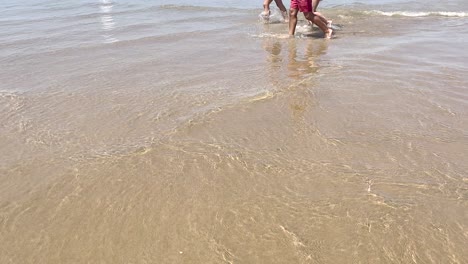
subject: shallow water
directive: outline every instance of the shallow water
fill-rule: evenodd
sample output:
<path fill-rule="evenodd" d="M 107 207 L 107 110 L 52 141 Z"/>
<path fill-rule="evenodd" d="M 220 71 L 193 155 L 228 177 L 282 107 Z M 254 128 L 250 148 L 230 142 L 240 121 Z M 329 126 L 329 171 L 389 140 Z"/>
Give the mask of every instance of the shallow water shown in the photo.
<path fill-rule="evenodd" d="M 467 263 L 468 221 L 468 118 L 468 55 L 464 50 L 468 43 L 468 5 L 463 1 L 446 1 L 442 7 L 431 1 L 323 1 L 320 11 L 334 21 L 334 39 L 326 41 L 318 30 L 302 35 L 305 23 L 301 18 L 296 38 L 284 39 L 288 26 L 282 23 L 265 24 L 257 20 L 262 4 L 251 1 L 180 1 L 170 4 L 159 1 L 6 1 L 0 3 L 0 169 L 0 263 Z"/>

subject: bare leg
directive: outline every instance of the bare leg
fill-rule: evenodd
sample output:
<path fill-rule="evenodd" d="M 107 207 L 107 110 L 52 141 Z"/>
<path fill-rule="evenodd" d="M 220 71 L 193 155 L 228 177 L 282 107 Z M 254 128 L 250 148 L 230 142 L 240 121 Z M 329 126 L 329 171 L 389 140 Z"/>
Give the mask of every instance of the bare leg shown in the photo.
<path fill-rule="evenodd" d="M 275 0 L 275 2 L 278 8 L 282 11 L 287 11 L 287 10 L 282 1 L 283 0 Z M 270 0 L 269 0 L 270 2 L 272 1 Z"/>
<path fill-rule="evenodd" d="M 329 20 L 325 18 L 326 17 L 321 14 L 322 13 L 316 12 L 314 12 L 314 15 L 318 17 L 329 27 L 331 26 L 332 20 Z"/>
<path fill-rule="evenodd" d="M 283 18 L 285 21 L 286 22 L 288 22 L 288 15 L 287 10 L 282 1 L 283 0 L 275 0 L 275 2 L 277 6 L 280 10 Z"/>
<path fill-rule="evenodd" d="M 270 13 L 270 5 L 273 0 L 264 0 L 263 5 L 264 11 L 262 12 L 262 16 L 267 17 L 269 17 Z"/>
<path fill-rule="evenodd" d="M 333 31 L 332 29 L 327 27 L 327 24 L 322 21 L 319 17 L 314 15 L 313 12 L 308 12 L 304 13 L 305 18 L 307 19 L 319 27 L 325 34 L 325 38 L 330 39 Z M 291 28 L 291 24 L 290 22 L 290 26 Z"/>
<path fill-rule="evenodd" d="M 316 11 L 317 8 L 320 2 L 320 0 L 312 0 L 312 4 L 313 10 L 314 15 L 320 18 L 327 26 L 327 27 L 331 27 L 332 20 L 327 20 L 322 14 Z"/>
<path fill-rule="evenodd" d="M 264 18 L 262 19 L 268 20 L 271 14 L 270 8 L 270 4 L 271 4 L 273 0 L 264 0 L 263 5 L 264 10 L 261 14 L 261 16 Z M 275 0 L 275 3 L 280 10 L 281 12 L 281 14 L 285 22 L 288 22 L 288 15 L 287 10 L 282 1 L 283 0 Z"/>
<path fill-rule="evenodd" d="M 316 16 L 320 18 L 327 26 L 329 28 L 331 28 L 332 24 L 332 20 L 327 20 L 322 14 L 318 12 L 314 12 L 314 16 Z M 310 20 L 309 23 L 310 25 L 314 25 L 313 24 Z"/>
<path fill-rule="evenodd" d="M 296 28 L 297 22 L 297 16 L 298 10 L 296 9 L 290 9 L 289 22 L 289 34 L 290 36 L 294 36 Z"/>

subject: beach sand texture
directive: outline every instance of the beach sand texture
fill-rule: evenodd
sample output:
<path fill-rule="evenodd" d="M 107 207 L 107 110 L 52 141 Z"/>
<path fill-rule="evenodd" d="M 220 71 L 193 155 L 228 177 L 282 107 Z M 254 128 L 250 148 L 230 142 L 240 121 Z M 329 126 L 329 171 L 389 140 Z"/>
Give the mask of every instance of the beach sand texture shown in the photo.
<path fill-rule="evenodd" d="M 260 1 L 142 1 L 91 1 L 7 0 L 0 2 L 0 136 L 0 263 L 403 263 L 468 263 L 468 51 L 468 2 L 461 0 L 447 0 L 442 7 L 435 1 L 372 0 L 361 3 L 352 0 L 322 1 L 320 11 L 334 21 L 334 39 L 324 40 L 318 29 L 304 35 L 300 29 L 295 38 L 284 38 L 288 26 L 283 23 L 263 23 L 257 19 L 262 7 Z M 307 25 L 300 15 L 299 27 Z"/>

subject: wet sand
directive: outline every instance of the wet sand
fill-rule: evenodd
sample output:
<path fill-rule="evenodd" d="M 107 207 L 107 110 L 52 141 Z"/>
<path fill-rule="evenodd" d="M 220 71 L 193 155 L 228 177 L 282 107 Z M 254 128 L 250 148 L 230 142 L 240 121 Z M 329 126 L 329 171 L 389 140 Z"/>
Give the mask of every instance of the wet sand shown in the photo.
<path fill-rule="evenodd" d="M 306 38 L 282 39 L 285 24 L 264 25 L 252 20 L 256 12 L 247 10 L 224 20 L 226 28 L 113 42 L 78 49 L 72 48 L 2 57 L 7 68 L 2 70 L 3 87 L 0 93 L 0 263 L 467 263 L 468 140 L 466 55 L 457 52 L 465 46 L 457 38 L 468 35 L 465 19 L 398 18 L 372 15 L 350 16 L 347 12 L 331 10 L 327 13 L 337 25 L 335 39 L 323 40 L 317 32 Z M 458 31 L 458 36 L 433 29 L 441 24 Z M 453 49 L 441 53 L 449 42 Z M 108 37 L 119 38 L 105 30 Z"/>

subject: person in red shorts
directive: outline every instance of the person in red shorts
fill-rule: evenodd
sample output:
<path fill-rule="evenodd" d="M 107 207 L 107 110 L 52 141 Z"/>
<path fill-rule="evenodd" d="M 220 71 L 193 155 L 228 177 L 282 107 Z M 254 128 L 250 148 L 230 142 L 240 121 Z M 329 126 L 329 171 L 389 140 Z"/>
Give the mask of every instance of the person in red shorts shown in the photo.
<path fill-rule="evenodd" d="M 319 27 L 325 34 L 325 38 L 330 39 L 332 35 L 333 31 L 331 28 L 328 28 L 326 23 L 319 17 L 314 14 L 313 5 L 312 1 L 318 1 L 316 0 L 291 0 L 290 12 L 289 27 L 289 35 L 294 36 L 297 23 L 297 16 L 298 12 L 303 12 L 305 18 L 313 23 Z"/>

